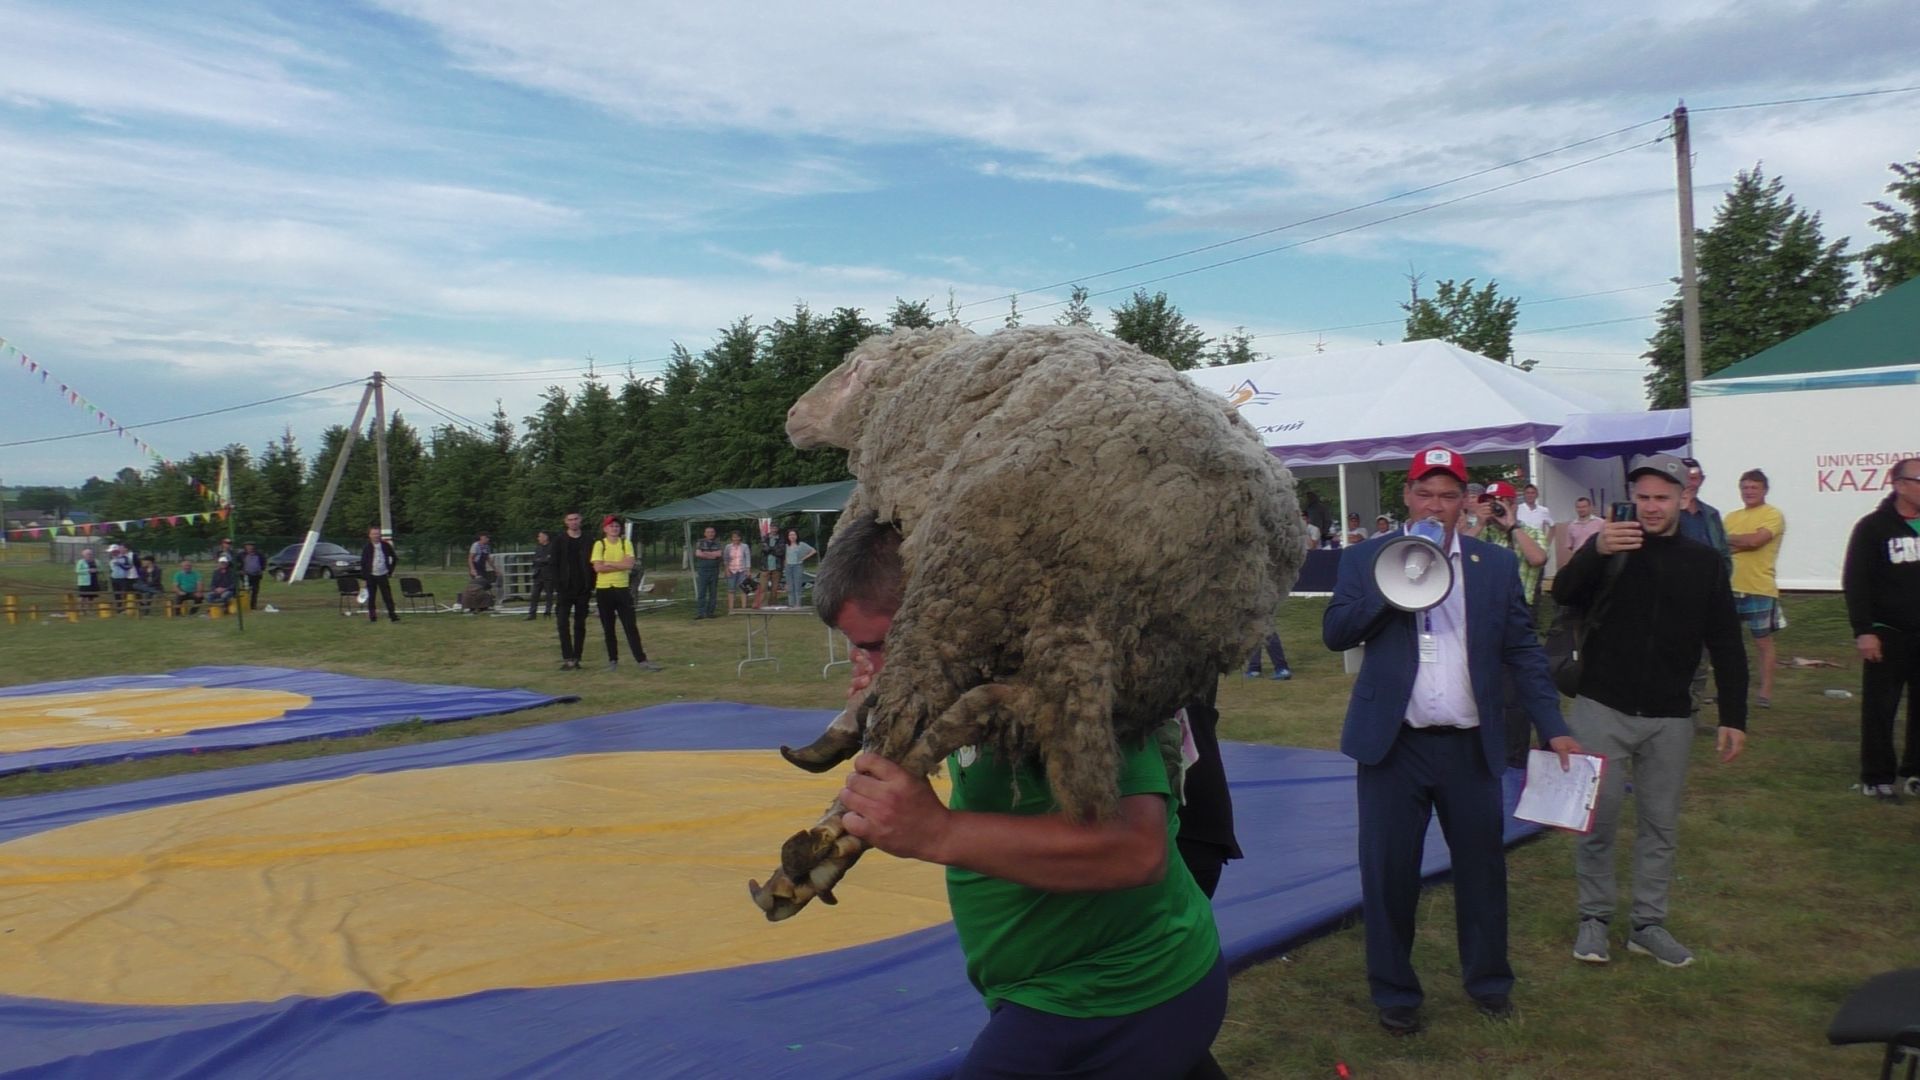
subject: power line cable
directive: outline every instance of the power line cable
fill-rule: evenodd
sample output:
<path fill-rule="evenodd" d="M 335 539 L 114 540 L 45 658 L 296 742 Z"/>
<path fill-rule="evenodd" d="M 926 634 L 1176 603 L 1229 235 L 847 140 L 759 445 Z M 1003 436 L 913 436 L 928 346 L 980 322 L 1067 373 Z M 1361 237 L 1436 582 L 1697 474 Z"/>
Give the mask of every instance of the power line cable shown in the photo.
<path fill-rule="evenodd" d="M 1666 281 L 1534 300 L 1524 300 L 1517 302 L 1517 307 L 1529 307 L 1617 294 L 1667 286 L 1672 283 Z M 1249 335 L 1249 340 L 1306 335 L 1380 326 L 1405 324 L 1405 316 L 1396 318 L 1293 331 L 1286 331 Z"/>
<path fill-rule="evenodd" d="M 1719 106 L 1711 106 L 1687 109 L 1690 114 L 1770 107 L 1908 93 L 1920 91 L 1920 85 L 1826 95 Z"/>
<path fill-rule="evenodd" d="M 129 431 L 159 426 L 267 405 L 353 385 L 365 383 L 365 379 L 351 379 L 341 382 L 299 392 L 176 417 L 131 424 L 123 424 L 117 429 L 104 428 L 100 430 L 0 443 L 0 448 L 12 447 L 113 434 L 120 430 Z"/>
<path fill-rule="evenodd" d="M 1297 241 L 1115 287 L 1086 294 L 1088 299 L 1126 291 L 1282 252 L 1439 209 L 1564 172 L 1655 144 L 1665 139 L 1663 135 L 1539 173 Z M 1063 300 L 1037 306 L 1029 310 L 1040 311 L 1065 305 L 1068 301 Z M 983 317 L 965 322 L 969 326 L 988 317 Z"/>
<path fill-rule="evenodd" d="M 1015 299 L 1020 296 L 1069 286 L 1229 246 L 1306 225 L 1339 217 L 1524 164 L 1632 131 L 1650 124 L 1667 121 L 1668 117 L 1657 117 L 1544 151 L 1338 210 L 1316 215 L 1285 224 L 1092 274 L 1080 276 L 1047 285 L 957 305 L 954 310 Z"/>
<path fill-rule="evenodd" d="M 1015 300 L 1024 295 L 1082 284 L 1088 281 L 1205 252 L 1366 209 L 1537 160 L 1633 131 L 1651 124 L 1671 121 L 1673 114 L 1669 113 L 1544 151 L 1374 200 L 1290 223 L 1112 269 L 957 305 L 955 311 L 983 304 Z M 1899 94 L 1920 91 L 1920 85 L 1695 108 L 1690 113 L 1699 113 L 1771 107 Z M 1063 305 L 1064 301 L 1037 306 L 1028 310 L 1042 310 Z M 1196 269 L 1210 269 L 1230 264 L 1230 260 Z M 1268 254 L 1288 248 L 1282 246 L 1259 254 Z M 1103 295 L 1120 290 L 1105 290 L 1088 296 Z M 985 319 L 972 319 L 965 324 L 972 325 Z M 1141 284 L 1168 279 L 1163 276 Z"/>
<path fill-rule="evenodd" d="M 455 425 L 467 428 L 475 433 L 481 433 L 483 429 L 480 425 L 458 413 L 434 403 L 412 392 L 388 378 L 385 384 L 400 394 L 437 414 Z"/>

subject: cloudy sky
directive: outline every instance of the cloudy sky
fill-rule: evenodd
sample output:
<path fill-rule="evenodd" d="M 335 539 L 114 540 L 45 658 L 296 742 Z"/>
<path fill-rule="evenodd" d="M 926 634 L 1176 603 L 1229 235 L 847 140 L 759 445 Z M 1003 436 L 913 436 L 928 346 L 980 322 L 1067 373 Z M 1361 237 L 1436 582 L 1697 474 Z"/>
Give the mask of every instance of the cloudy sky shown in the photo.
<path fill-rule="evenodd" d="M 382 371 L 453 416 L 483 419 L 498 398 L 517 421 L 550 383 L 572 383 L 584 366 L 655 373 L 676 340 L 697 353 L 734 319 L 854 305 L 880 318 L 896 297 L 958 303 L 981 330 L 1000 324 L 1013 293 L 1029 322 L 1052 318 L 1072 281 L 1094 289 L 1103 312 L 1144 282 L 1213 334 L 1243 326 L 1274 357 L 1395 340 L 1409 276 L 1493 279 L 1524 302 L 1517 346 L 1545 378 L 1627 408 L 1640 407 L 1643 345 L 1677 264 L 1673 151 L 1663 118 L 1681 98 L 1694 110 L 1695 179 L 1703 226 L 1736 171 L 1760 163 L 1857 250 L 1893 162 L 1920 155 L 1920 92 L 1747 108 L 1737 106 L 1920 85 L 1920 7 L 1908 0 L 1547 5 L 1490 0 L 1460 4 L 1082 3 L 641 5 L 615 0 L 421 0 L 312 4 L 0 3 L 0 335 L 129 426 L 292 394 Z M 288 426 L 311 452 L 323 427 L 350 419 L 357 386 L 141 430 L 160 453 L 179 456 L 237 441 L 259 448 Z M 146 463 L 130 442 L 109 435 L 0 447 L 0 483 L 71 483 Z M 0 374 L 0 444 L 89 431 L 98 424 L 26 374 L 9 353 Z M 445 421 L 411 400 L 396 405 L 423 428 Z"/>

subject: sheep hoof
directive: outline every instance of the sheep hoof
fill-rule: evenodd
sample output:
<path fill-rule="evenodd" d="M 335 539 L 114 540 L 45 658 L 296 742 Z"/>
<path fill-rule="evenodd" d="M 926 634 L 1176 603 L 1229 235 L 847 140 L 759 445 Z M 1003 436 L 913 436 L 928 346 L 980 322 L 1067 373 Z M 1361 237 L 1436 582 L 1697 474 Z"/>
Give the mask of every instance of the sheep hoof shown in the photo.
<path fill-rule="evenodd" d="M 835 841 L 842 835 L 820 826 L 794 834 L 781 848 L 781 871 L 796 883 L 808 880 L 827 858 L 835 853 Z"/>
<path fill-rule="evenodd" d="M 817 897 L 825 904 L 837 904 L 833 890 L 864 852 L 864 843 L 829 823 L 798 833 L 783 845 L 780 866 L 764 886 L 756 881 L 749 881 L 750 896 L 771 922 L 778 922 L 790 917 Z"/>

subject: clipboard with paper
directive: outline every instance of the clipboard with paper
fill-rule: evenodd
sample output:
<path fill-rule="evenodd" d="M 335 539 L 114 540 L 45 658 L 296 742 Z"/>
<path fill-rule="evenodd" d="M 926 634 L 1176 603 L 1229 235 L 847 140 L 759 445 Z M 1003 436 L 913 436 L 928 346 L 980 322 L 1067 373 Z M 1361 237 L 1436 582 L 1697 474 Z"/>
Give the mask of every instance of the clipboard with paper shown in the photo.
<path fill-rule="evenodd" d="M 1515 818 L 1581 833 L 1592 831 L 1599 790 L 1606 766 L 1605 757 L 1587 754 L 1570 754 L 1569 770 L 1562 772 L 1557 753 L 1532 749 L 1529 753 L 1525 784 L 1514 813 Z"/>

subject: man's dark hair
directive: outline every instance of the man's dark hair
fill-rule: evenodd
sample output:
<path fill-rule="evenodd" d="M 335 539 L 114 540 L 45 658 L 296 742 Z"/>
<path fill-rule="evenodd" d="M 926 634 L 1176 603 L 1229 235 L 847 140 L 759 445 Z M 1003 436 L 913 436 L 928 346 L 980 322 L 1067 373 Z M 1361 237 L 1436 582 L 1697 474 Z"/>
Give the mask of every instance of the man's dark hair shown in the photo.
<path fill-rule="evenodd" d="M 904 570 L 899 550 L 903 538 L 895 525 L 880 523 L 870 510 L 838 525 L 814 582 L 814 607 L 824 623 L 833 627 L 844 605 L 853 600 L 874 611 L 896 611 L 901 604 L 904 591 Z"/>
<path fill-rule="evenodd" d="M 1910 457 L 1899 460 L 1892 466 L 1888 475 L 1888 483 L 1891 484 L 1895 478 L 1920 476 L 1920 457 Z"/>
<path fill-rule="evenodd" d="M 1752 481 L 1757 482 L 1770 489 L 1770 483 L 1765 473 L 1760 468 L 1754 468 L 1742 473 L 1739 478 L 1740 482 Z"/>

